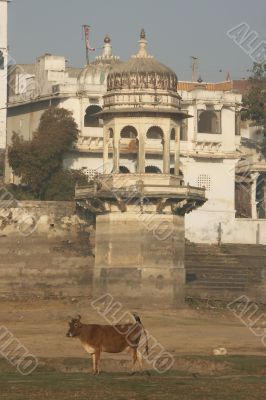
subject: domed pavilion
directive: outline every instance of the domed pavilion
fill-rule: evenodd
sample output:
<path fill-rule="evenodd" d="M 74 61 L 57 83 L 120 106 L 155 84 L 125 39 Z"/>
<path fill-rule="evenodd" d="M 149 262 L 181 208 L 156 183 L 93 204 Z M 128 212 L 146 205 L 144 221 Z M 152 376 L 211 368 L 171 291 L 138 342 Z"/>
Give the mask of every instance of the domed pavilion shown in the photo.
<path fill-rule="evenodd" d="M 126 304 L 137 306 L 148 304 L 168 307 L 180 304 L 184 297 L 185 272 L 184 265 L 184 215 L 202 205 L 206 201 L 204 189 L 184 185 L 179 172 L 179 149 L 181 121 L 189 116 L 181 111 L 181 98 L 177 92 L 177 77 L 175 72 L 148 54 L 146 35 L 142 29 L 139 42 L 139 51 L 126 62 L 116 63 L 109 72 L 107 79 L 107 92 L 104 97 L 103 109 L 98 115 L 103 121 L 104 138 L 103 159 L 103 166 L 97 178 L 86 186 L 76 190 L 77 203 L 95 216 L 96 228 L 96 239 L 94 281 L 93 293 L 94 297 L 107 293 Z M 174 141 L 174 169 L 170 171 L 170 140 Z M 151 157 L 155 153 L 157 160 L 157 167 L 151 165 Z"/>

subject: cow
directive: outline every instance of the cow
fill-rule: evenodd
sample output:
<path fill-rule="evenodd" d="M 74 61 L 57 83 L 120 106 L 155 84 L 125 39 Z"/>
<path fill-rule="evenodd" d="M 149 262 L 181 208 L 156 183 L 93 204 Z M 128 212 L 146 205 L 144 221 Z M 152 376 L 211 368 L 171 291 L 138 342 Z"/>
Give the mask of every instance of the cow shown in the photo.
<path fill-rule="evenodd" d="M 80 340 L 83 347 L 88 353 L 92 355 L 93 365 L 93 371 L 95 375 L 100 373 L 100 367 L 99 367 L 101 352 L 114 353 L 119 353 L 125 350 L 130 350 L 132 354 L 132 373 L 134 373 L 134 368 L 137 360 L 142 371 L 142 357 L 140 352 L 138 349 L 142 333 L 143 331 L 146 339 L 145 348 L 146 354 L 148 354 L 148 337 L 140 318 L 137 314 L 133 313 L 135 321 L 131 323 L 112 325 L 84 324 L 81 321 L 81 317 L 79 314 L 77 318 L 72 318 L 69 324 L 69 329 L 66 335 L 67 337 L 76 338 Z"/>

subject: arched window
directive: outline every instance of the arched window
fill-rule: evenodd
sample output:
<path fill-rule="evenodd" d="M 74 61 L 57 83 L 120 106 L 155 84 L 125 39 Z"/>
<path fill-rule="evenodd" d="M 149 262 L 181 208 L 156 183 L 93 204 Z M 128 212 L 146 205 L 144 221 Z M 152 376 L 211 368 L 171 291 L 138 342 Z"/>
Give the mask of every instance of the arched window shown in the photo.
<path fill-rule="evenodd" d="M 137 129 L 132 126 L 126 126 L 121 130 L 120 137 L 122 138 L 129 139 L 133 139 L 137 138 L 138 134 Z"/>
<path fill-rule="evenodd" d="M 212 111 L 199 111 L 198 116 L 198 132 L 201 133 L 211 133 L 216 134 L 220 133 L 220 112 Z"/>
<path fill-rule="evenodd" d="M 95 114 L 103 110 L 102 109 L 100 106 L 95 105 L 91 105 L 86 109 L 86 113 L 84 119 L 84 127 L 100 127 L 99 118 L 100 117 L 95 115 Z"/>
<path fill-rule="evenodd" d="M 163 132 L 161 128 L 156 126 L 152 126 L 154 127 L 149 128 L 147 132 L 147 139 L 158 139 L 163 140 Z"/>
<path fill-rule="evenodd" d="M 123 174 L 127 174 L 131 172 L 129 170 L 126 166 L 122 165 L 119 167 L 119 172 Z"/>
<path fill-rule="evenodd" d="M 149 165 L 150 166 L 146 166 L 145 169 L 145 173 L 161 173 L 161 171 L 157 166 Z"/>

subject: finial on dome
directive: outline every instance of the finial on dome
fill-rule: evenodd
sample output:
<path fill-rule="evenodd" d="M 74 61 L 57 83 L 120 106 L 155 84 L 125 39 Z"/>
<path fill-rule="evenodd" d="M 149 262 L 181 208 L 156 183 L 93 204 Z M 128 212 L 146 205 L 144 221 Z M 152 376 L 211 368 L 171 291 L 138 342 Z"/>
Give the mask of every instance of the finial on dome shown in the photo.
<path fill-rule="evenodd" d="M 107 34 L 106 34 L 104 39 L 104 43 L 111 43 L 111 40 L 109 35 Z"/>
<path fill-rule="evenodd" d="M 146 39 L 146 34 L 144 29 L 142 28 L 140 35 L 140 39 Z"/>
<path fill-rule="evenodd" d="M 102 54 L 100 56 L 96 57 L 96 61 L 99 62 L 107 62 L 117 60 L 119 59 L 119 57 L 113 56 L 112 51 L 111 39 L 109 35 L 107 33 L 104 38 L 104 42 Z"/>
<path fill-rule="evenodd" d="M 142 29 L 140 34 L 139 47 L 139 52 L 134 56 L 132 57 L 141 58 L 151 58 L 150 54 L 149 56 L 146 49 L 147 43 L 145 30 L 143 29 Z"/>

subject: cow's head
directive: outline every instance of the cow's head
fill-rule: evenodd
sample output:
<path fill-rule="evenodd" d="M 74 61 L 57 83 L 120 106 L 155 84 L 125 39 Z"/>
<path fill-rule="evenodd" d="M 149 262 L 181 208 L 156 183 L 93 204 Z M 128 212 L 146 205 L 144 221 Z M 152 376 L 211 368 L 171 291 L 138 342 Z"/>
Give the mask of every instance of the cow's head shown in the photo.
<path fill-rule="evenodd" d="M 77 318 L 72 318 L 70 322 L 69 323 L 69 329 L 66 335 L 68 337 L 75 337 L 79 335 L 81 327 L 82 327 L 82 323 L 80 322 L 81 318 L 81 317 L 79 314 Z"/>

